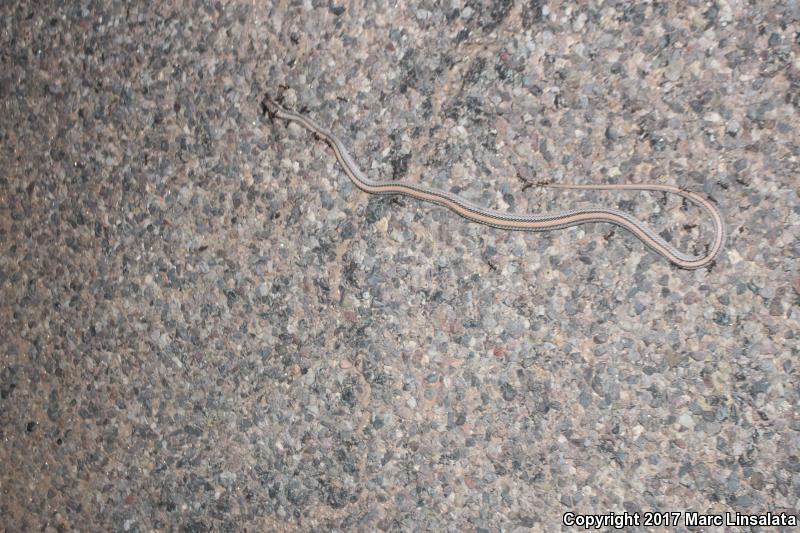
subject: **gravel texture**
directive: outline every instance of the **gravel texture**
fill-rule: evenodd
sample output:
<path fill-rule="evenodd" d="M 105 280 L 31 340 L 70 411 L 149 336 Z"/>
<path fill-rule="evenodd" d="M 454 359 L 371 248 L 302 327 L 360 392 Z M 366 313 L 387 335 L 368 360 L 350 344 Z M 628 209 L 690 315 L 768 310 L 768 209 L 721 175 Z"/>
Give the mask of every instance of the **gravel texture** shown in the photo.
<path fill-rule="evenodd" d="M 798 366 L 800 347 L 800 115 L 800 7 L 797 2 L 508 2 L 334 3 L 319 0 L 227 3 L 199 0 L 191 3 L 59 2 L 0 3 L 0 528 L 9 531 L 212 531 L 310 530 L 559 531 L 562 513 L 672 511 L 793 512 L 800 507 L 800 430 Z M 629 210 L 685 250 L 704 250 L 711 229 L 699 210 L 664 195 L 548 192 L 531 185 L 543 178 L 573 183 L 647 181 L 684 186 L 711 196 L 726 214 L 728 245 L 712 270 L 680 271 L 621 229 L 599 224 L 541 234 L 505 232 L 466 222 L 444 209 L 401 198 L 370 197 L 351 186 L 328 147 L 297 127 L 270 123 L 259 106 L 266 91 L 333 129 L 369 176 L 411 180 L 453 190 L 481 204 L 521 212 L 600 202 Z"/>

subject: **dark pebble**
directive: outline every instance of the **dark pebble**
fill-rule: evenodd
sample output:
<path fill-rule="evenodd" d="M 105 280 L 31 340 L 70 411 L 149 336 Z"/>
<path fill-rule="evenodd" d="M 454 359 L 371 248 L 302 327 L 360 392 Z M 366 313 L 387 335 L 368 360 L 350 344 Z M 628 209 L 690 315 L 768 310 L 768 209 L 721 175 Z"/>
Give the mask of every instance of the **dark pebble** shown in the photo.
<path fill-rule="evenodd" d="M 511 401 L 515 399 L 517 394 L 516 389 L 510 384 L 506 382 L 501 385 L 501 389 L 503 398 L 507 401 Z"/>

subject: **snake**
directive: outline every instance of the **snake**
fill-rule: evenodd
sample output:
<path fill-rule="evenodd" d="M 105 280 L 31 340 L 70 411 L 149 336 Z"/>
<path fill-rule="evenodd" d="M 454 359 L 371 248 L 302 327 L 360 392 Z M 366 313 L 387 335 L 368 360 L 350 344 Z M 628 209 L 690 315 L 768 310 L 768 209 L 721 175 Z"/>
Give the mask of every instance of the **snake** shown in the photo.
<path fill-rule="evenodd" d="M 724 220 L 720 211 L 710 199 L 688 189 L 671 185 L 651 183 L 627 183 L 573 184 L 546 182 L 539 183 L 542 187 L 587 191 L 638 191 L 670 193 L 679 196 L 700 207 L 710 218 L 714 227 L 714 236 L 703 255 L 688 254 L 679 250 L 643 222 L 626 212 L 618 209 L 596 206 L 543 213 L 521 214 L 499 211 L 476 204 L 458 195 L 445 190 L 407 181 L 385 181 L 371 179 L 361 171 L 341 140 L 332 133 L 307 116 L 284 108 L 280 103 L 267 95 L 261 103 L 263 113 L 273 121 L 277 119 L 298 124 L 329 145 L 347 176 L 357 188 L 369 194 L 382 195 L 403 195 L 422 201 L 445 207 L 468 220 L 489 226 L 506 230 L 541 231 L 557 230 L 583 224 L 599 222 L 612 224 L 623 228 L 632 234 L 648 247 L 679 268 L 691 270 L 712 266 L 723 249 L 726 237 Z"/>

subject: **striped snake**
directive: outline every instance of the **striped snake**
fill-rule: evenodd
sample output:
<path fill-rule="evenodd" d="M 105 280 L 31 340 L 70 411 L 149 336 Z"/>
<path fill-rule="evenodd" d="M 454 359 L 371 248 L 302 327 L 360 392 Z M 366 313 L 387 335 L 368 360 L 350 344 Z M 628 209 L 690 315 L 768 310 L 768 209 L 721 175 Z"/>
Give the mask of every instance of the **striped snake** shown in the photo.
<path fill-rule="evenodd" d="M 508 230 L 549 231 L 592 222 L 605 222 L 623 227 L 656 252 L 679 267 L 686 269 L 696 269 L 711 265 L 722 250 L 725 239 L 725 226 L 720 212 L 712 202 L 699 194 L 675 186 L 655 184 L 594 184 L 584 185 L 548 183 L 540 184 L 548 188 L 582 190 L 617 190 L 658 191 L 678 195 L 703 208 L 713 221 L 714 229 L 713 241 L 704 255 L 692 255 L 680 251 L 639 220 L 624 211 L 602 207 L 591 207 L 536 214 L 517 214 L 498 211 L 477 205 L 457 195 L 444 190 L 404 181 L 378 181 L 370 179 L 360 170 L 340 139 L 306 116 L 287 110 L 267 95 L 262 103 L 263 112 L 270 117 L 297 123 L 327 143 L 333 150 L 337 159 L 350 179 L 356 187 L 370 194 L 400 194 L 443 206 L 470 220 L 490 226 Z"/>

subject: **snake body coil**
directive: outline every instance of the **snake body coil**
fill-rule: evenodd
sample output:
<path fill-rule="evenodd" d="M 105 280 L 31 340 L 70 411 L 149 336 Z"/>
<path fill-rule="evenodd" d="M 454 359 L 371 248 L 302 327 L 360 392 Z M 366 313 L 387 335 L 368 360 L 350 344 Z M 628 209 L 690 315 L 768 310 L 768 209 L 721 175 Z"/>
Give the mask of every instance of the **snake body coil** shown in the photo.
<path fill-rule="evenodd" d="M 591 222 L 606 222 L 625 228 L 646 245 L 679 267 L 686 269 L 697 269 L 711 264 L 722 250 L 725 239 L 725 226 L 720 212 L 713 203 L 699 194 L 673 186 L 656 184 L 613 184 L 579 185 L 549 183 L 544 186 L 551 188 L 581 190 L 629 190 L 666 192 L 678 195 L 701 207 L 711 217 L 714 227 L 714 237 L 706 255 L 691 255 L 680 251 L 639 220 L 627 213 L 613 208 L 592 207 L 537 214 L 518 214 L 501 212 L 478 205 L 447 191 L 414 183 L 399 181 L 378 181 L 368 178 L 359 168 L 338 138 L 306 116 L 286 110 L 267 96 L 262 103 L 265 112 L 272 118 L 296 122 L 326 142 L 333 150 L 337 159 L 354 185 L 365 192 L 373 194 L 400 194 L 443 206 L 472 221 L 499 228 L 511 230 L 545 231 L 559 229 Z"/>

